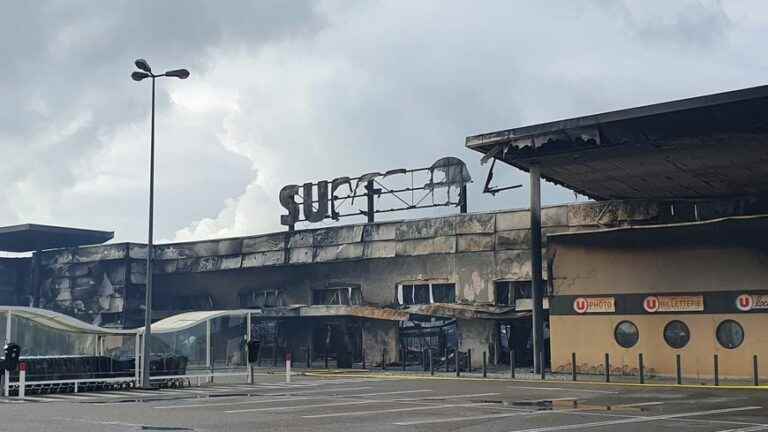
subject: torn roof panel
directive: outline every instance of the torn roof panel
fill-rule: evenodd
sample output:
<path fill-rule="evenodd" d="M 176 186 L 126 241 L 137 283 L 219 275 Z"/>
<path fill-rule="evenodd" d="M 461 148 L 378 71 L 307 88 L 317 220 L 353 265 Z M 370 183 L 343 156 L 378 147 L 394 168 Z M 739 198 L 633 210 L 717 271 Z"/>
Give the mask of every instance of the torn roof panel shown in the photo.
<path fill-rule="evenodd" d="M 543 178 L 594 199 L 671 198 L 709 198 L 766 194 L 768 188 L 768 156 L 768 86 L 756 87 L 563 120 L 467 137 L 466 146 L 526 171 L 533 165 L 539 166 Z"/>

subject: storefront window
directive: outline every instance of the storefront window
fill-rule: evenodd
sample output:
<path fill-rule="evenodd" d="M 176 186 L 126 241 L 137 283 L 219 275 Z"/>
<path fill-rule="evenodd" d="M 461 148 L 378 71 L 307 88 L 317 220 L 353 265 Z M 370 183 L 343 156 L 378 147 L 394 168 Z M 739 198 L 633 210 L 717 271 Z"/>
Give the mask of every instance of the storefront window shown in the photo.
<path fill-rule="evenodd" d="M 616 327 L 614 333 L 615 339 L 617 343 L 621 346 L 625 348 L 631 348 L 638 342 L 639 338 L 639 332 L 636 325 L 629 321 L 621 321 Z"/>
<path fill-rule="evenodd" d="M 667 324 L 664 329 L 664 339 L 669 346 L 676 349 L 684 348 L 690 340 L 690 331 L 686 324 L 681 321 L 675 320 Z"/>
<path fill-rule="evenodd" d="M 718 326 L 716 332 L 716 338 L 720 345 L 728 349 L 734 349 L 741 345 L 744 339 L 744 331 L 741 325 L 737 322 L 733 320 L 724 320 Z"/>

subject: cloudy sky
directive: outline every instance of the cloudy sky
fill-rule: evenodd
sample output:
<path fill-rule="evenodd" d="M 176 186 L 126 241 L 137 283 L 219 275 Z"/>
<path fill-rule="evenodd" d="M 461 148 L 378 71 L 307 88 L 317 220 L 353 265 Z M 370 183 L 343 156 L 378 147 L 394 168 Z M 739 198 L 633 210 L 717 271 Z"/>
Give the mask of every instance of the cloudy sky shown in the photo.
<path fill-rule="evenodd" d="M 157 71 L 186 66 L 193 74 L 187 81 L 166 79 L 158 82 L 156 238 L 171 241 L 261 233 L 280 229 L 278 192 L 282 185 L 401 167 L 426 167 L 443 155 L 454 155 L 466 160 L 475 180 L 469 195 L 472 211 L 527 206 L 527 187 L 492 197 L 480 195 L 486 168 L 479 165 L 479 155 L 463 148 L 467 135 L 556 119 L 767 83 L 768 57 L 764 56 L 768 8 L 762 1 L 519 1 L 271 0 L 249 1 L 43 1 L 6 3 L 0 16 L 1 96 L 5 103 L 0 108 L 0 226 L 28 222 L 116 230 L 116 241 L 145 241 L 150 87 L 149 82 L 135 83 L 129 78 L 134 58 L 146 57 Z M 574 194 L 547 184 L 543 192 L 546 204 L 574 200 Z M 526 176 L 508 167 L 497 172 L 498 183 L 526 183 Z"/>

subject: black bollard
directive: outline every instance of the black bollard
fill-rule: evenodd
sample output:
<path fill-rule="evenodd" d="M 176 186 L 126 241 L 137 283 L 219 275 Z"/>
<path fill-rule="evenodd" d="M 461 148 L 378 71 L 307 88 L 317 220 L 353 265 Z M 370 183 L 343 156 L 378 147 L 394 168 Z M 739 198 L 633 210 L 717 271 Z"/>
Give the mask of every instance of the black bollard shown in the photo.
<path fill-rule="evenodd" d="M 644 368 L 643 355 L 644 354 L 640 353 L 638 354 L 639 374 L 640 384 L 644 384 L 645 380 L 644 379 Z"/>
<path fill-rule="evenodd" d="M 577 381 L 577 376 L 576 357 L 576 353 L 572 352 L 571 358 L 572 370 L 572 381 Z"/>
<path fill-rule="evenodd" d="M 448 353 L 449 353 L 448 349 L 447 344 L 446 344 L 444 352 L 445 367 L 445 371 L 446 373 L 449 372 L 449 358 Z"/>
<path fill-rule="evenodd" d="M 324 368 L 327 369 L 329 368 L 329 360 L 328 349 L 327 344 L 326 344 L 324 352 Z"/>
<path fill-rule="evenodd" d="M 472 371 L 472 367 L 471 356 L 472 352 L 471 349 L 468 349 L 467 352 L 467 368 L 469 373 L 473 372 Z"/>
<path fill-rule="evenodd" d="M 381 366 L 382 370 L 386 370 L 386 348 L 382 348 L 382 357 Z"/>
<path fill-rule="evenodd" d="M 680 354 L 676 354 L 676 381 L 678 385 L 682 384 L 682 379 L 681 360 L 681 356 Z"/>
<path fill-rule="evenodd" d="M 544 359 L 545 359 L 544 355 L 543 351 L 539 353 L 540 376 L 541 380 L 543 380 L 547 379 L 546 378 L 545 372 L 546 374 Z"/>
<path fill-rule="evenodd" d="M 402 350 L 401 355 L 402 371 L 406 371 L 407 365 L 407 352 L 405 347 L 403 347 Z"/>
<path fill-rule="evenodd" d="M 458 349 L 455 352 L 455 373 L 458 378 L 460 375 L 460 360 L 459 362 L 460 353 Z"/>
<path fill-rule="evenodd" d="M 361 351 L 361 361 L 362 369 L 367 369 L 366 364 L 365 350 L 363 348 Z"/>
<path fill-rule="evenodd" d="M 510 355 L 510 377 L 511 379 L 515 379 L 516 360 L 515 356 L 515 352 L 514 350 L 510 350 L 509 357 Z"/>
<path fill-rule="evenodd" d="M 759 385 L 758 364 L 758 357 L 757 355 L 753 355 L 753 383 L 756 387 L 757 386 Z"/>
<path fill-rule="evenodd" d="M 430 375 L 433 376 L 434 376 L 435 372 L 433 358 L 432 351 L 431 349 L 428 351 L 429 355 L 429 361 Z"/>
<path fill-rule="evenodd" d="M 307 348 L 307 353 L 306 358 L 307 368 L 310 369 L 311 367 L 311 345 L 308 345 Z"/>
<path fill-rule="evenodd" d="M 605 365 L 604 363 L 605 371 L 605 382 L 610 382 L 610 363 L 609 354 L 605 352 Z"/>
<path fill-rule="evenodd" d="M 487 378 L 487 354 L 484 350 L 482 360 L 483 374 L 483 378 Z"/>
<path fill-rule="evenodd" d="M 719 386 L 719 359 L 718 354 L 714 354 L 713 360 L 714 364 L 714 384 L 715 386 Z"/>

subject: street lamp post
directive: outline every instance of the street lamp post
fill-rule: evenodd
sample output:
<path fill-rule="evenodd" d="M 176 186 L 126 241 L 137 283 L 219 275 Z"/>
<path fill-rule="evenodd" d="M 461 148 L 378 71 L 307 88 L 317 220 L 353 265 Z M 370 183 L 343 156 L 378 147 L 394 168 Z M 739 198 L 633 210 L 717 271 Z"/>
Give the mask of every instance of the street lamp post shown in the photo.
<path fill-rule="evenodd" d="M 151 388 L 150 371 L 150 364 L 151 350 L 150 346 L 151 336 L 152 302 L 152 270 L 153 248 L 153 223 L 154 189 L 155 141 L 155 79 L 161 77 L 173 77 L 181 79 L 187 79 L 190 73 L 185 69 L 170 70 L 162 74 L 153 74 L 151 68 L 145 59 L 136 59 L 135 66 L 142 71 L 135 71 L 131 74 L 131 78 L 136 81 L 140 81 L 146 78 L 152 78 L 151 138 L 150 143 L 150 164 L 149 187 L 149 211 L 146 272 L 145 311 L 145 322 L 142 349 L 142 388 Z M 138 367 L 138 359 L 136 359 L 136 367 Z"/>

